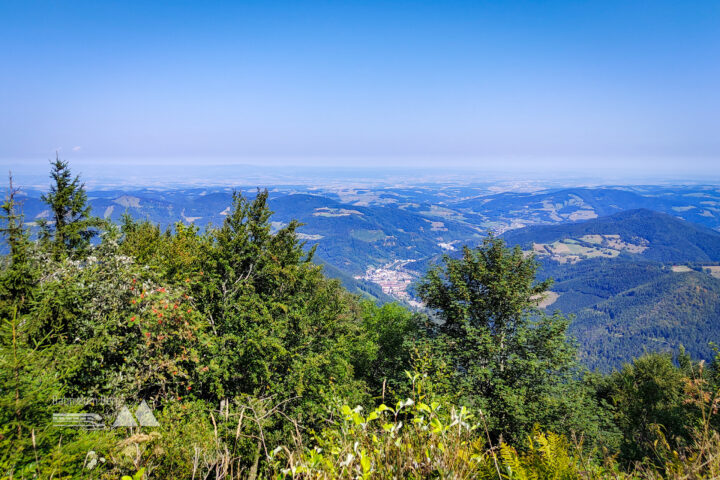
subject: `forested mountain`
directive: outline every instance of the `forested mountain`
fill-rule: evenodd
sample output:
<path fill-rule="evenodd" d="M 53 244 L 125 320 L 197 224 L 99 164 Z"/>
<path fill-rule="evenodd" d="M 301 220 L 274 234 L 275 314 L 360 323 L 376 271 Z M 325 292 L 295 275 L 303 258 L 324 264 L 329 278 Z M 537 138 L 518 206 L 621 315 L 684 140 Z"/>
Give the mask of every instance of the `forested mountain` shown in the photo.
<path fill-rule="evenodd" d="M 671 272 L 619 293 L 585 308 L 573 312 L 575 317 L 571 323 L 570 332 L 580 340 L 583 362 L 590 367 L 605 370 L 622 365 L 643 353 L 660 351 L 675 352 L 682 346 L 695 358 L 711 361 L 716 355 L 711 344 L 720 339 L 720 280 L 704 273 L 694 272 L 675 273 Z"/>
<path fill-rule="evenodd" d="M 555 279 L 551 290 L 560 295 L 549 308 L 561 310 L 566 313 L 574 313 L 585 307 L 590 306 L 667 274 L 673 273 L 670 268 L 656 262 L 635 260 L 624 258 L 607 259 L 603 258 L 594 258 L 573 264 L 561 264 L 552 260 L 544 259 L 540 262 L 541 277 Z"/>
<path fill-rule="evenodd" d="M 466 200 L 456 204 L 459 208 L 464 208 L 487 215 L 497 212 L 525 213 L 528 218 L 537 213 L 544 212 L 548 216 L 540 219 L 548 221 L 572 220 L 586 215 L 603 216 L 629 209 L 644 208 L 658 208 L 658 206 L 668 204 L 666 200 L 646 197 L 632 191 L 607 188 L 598 188 L 592 189 L 577 188 L 573 189 L 565 189 L 548 193 L 536 193 L 500 194 Z M 588 212 L 583 215 L 583 211 Z"/>
<path fill-rule="evenodd" d="M 505 192 L 492 195 L 481 195 L 471 198 L 454 202 L 452 206 L 463 212 L 470 212 L 501 225 L 513 227 L 541 224 L 550 224 L 577 221 L 611 215 L 625 210 L 648 209 L 669 214 L 714 229 L 720 228 L 720 193 L 716 187 L 691 187 L 628 186 L 621 188 L 580 188 L 564 189 L 527 193 Z"/>
<path fill-rule="evenodd" d="M 276 212 L 276 226 L 298 217 L 305 224 L 299 230 L 309 245 L 318 244 L 318 256 L 345 274 L 351 277 L 394 260 L 425 260 L 463 244 L 475 244 L 489 231 L 500 233 L 523 227 L 546 224 L 561 224 L 600 217 L 631 209 L 645 208 L 664 213 L 715 229 L 720 228 L 720 194 L 715 187 L 691 186 L 665 187 L 649 186 L 555 189 L 526 193 L 513 191 L 493 192 L 498 187 L 490 183 L 473 185 L 425 184 L 410 186 L 377 185 L 362 187 L 343 185 L 312 186 L 302 185 L 276 185 L 269 190 L 269 203 Z M 147 219 L 165 228 L 179 222 L 196 225 L 203 229 L 210 225 L 220 225 L 227 214 L 234 188 L 225 187 L 189 188 L 94 189 L 88 192 L 88 200 L 96 215 L 118 223 L 126 213 L 136 219 Z M 29 225 L 48 215 L 47 206 L 40 200 L 41 190 L 23 190 L 19 199 Z M 239 185 L 237 189 L 250 199 L 256 194 L 255 186 Z"/>
<path fill-rule="evenodd" d="M 541 276 L 554 278 L 551 301 L 544 308 L 575 316 L 569 330 L 579 341 L 584 363 L 592 367 L 607 370 L 618 367 L 643 351 L 675 351 L 682 345 L 695 357 L 710 361 L 715 355 L 709 343 L 720 332 L 720 280 L 712 276 L 720 258 L 720 234 L 705 227 L 693 224 L 669 215 L 644 209 L 637 209 L 576 223 L 529 227 L 504 233 L 503 237 L 508 243 L 536 253 L 541 263 Z"/>
<path fill-rule="evenodd" d="M 546 244 L 568 239 L 583 242 L 583 236 L 600 235 L 619 235 L 622 241 L 646 247 L 642 252 L 626 252 L 646 259 L 669 263 L 704 262 L 720 262 L 720 234 L 716 231 L 679 219 L 673 216 L 645 209 L 624 211 L 610 216 L 575 223 L 532 227 L 508 232 L 503 236 L 508 243 L 528 246 L 532 243 Z"/>
<path fill-rule="evenodd" d="M 394 207 L 382 206 L 361 206 L 342 204 L 321 196 L 301 194 L 294 194 L 271 199 L 269 204 L 275 213 L 273 218 L 284 223 L 294 218 L 304 224 L 299 230 L 303 239 L 318 246 L 318 255 L 329 263 L 352 274 L 363 274 L 368 265 L 381 265 L 396 259 L 422 259 L 443 250 L 439 243 L 449 244 L 480 237 L 479 230 L 453 220 L 440 220 L 421 214 Z"/>
<path fill-rule="evenodd" d="M 303 224 L 296 229 L 305 249 L 316 248 L 315 261 L 324 266 L 327 275 L 339 279 L 349 291 L 383 302 L 417 297 L 399 296 L 398 278 L 411 294 L 414 290 L 406 285 L 416 281 L 446 253 L 459 254 L 460 245 L 478 245 L 489 230 L 506 230 L 502 238 L 535 253 L 542 265 L 540 275 L 556 278 L 546 309 L 577 315 L 578 320 L 604 322 L 603 317 L 591 313 L 603 302 L 613 302 L 618 294 L 651 283 L 656 287 L 643 290 L 648 302 L 660 303 L 675 283 L 659 281 L 664 276 L 673 277 L 672 266 L 685 265 L 699 270 L 720 261 L 720 232 L 678 217 L 701 219 L 708 225 L 714 220 L 718 192 L 704 187 L 573 188 L 534 193 L 505 192 L 490 195 L 486 186 L 472 188 L 426 185 L 414 187 L 314 188 L 298 185 L 285 185 L 268 192 L 268 206 L 273 211 L 272 228 L 276 232 L 295 218 Z M 97 190 L 88 193 L 88 201 L 97 215 L 120 223 L 125 213 L 136 219 L 148 219 L 166 229 L 177 222 L 205 227 L 222 224 L 230 211 L 232 188 L 190 188 L 186 189 Z M 617 367 L 636 348 L 666 348 L 663 344 L 639 337 L 606 359 L 594 359 L 592 344 L 586 344 L 584 329 L 573 330 L 586 352 L 585 363 L 606 369 Z M 51 215 L 39 192 L 31 190 L 20 197 L 28 226 Z M 697 335 L 684 346 L 694 355 L 709 360 L 707 344 Z M 370 269 L 391 265 L 400 259 L 401 263 L 374 277 L 365 275 Z M 611 309 L 619 316 L 631 304 L 624 300 Z M 678 310 L 677 322 L 690 321 L 691 311 Z M 239 188 L 251 200 L 258 191 L 253 187 Z"/>

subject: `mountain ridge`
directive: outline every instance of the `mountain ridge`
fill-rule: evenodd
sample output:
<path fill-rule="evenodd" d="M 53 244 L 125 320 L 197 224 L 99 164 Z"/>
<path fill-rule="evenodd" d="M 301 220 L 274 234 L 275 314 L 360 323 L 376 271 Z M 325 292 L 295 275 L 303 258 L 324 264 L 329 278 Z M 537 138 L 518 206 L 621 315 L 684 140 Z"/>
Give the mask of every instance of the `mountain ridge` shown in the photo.
<path fill-rule="evenodd" d="M 506 232 L 502 237 L 511 245 L 520 245 L 527 248 L 530 243 L 548 243 L 569 238 L 579 238 L 586 235 L 619 235 L 625 240 L 642 239 L 649 242 L 647 250 L 641 253 L 635 254 L 645 258 L 661 262 L 720 262 L 720 233 L 706 227 L 692 223 L 665 213 L 647 209 L 633 209 L 607 216 L 580 222 L 552 225 L 532 226 Z"/>

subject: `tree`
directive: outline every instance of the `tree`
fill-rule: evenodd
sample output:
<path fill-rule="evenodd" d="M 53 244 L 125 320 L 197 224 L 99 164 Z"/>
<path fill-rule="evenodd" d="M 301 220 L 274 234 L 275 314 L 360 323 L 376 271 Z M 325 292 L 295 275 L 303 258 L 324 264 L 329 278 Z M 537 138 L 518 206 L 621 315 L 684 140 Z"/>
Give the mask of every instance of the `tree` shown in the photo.
<path fill-rule="evenodd" d="M 100 219 L 91 216 L 91 208 L 88 204 L 84 186 L 80 181 L 79 176 L 72 177 L 68 163 L 60 160 L 56 153 L 56 160 L 51 163 L 52 168 L 50 177 L 53 181 L 48 194 L 40 198 L 49 205 L 52 223 L 41 221 L 41 239 L 45 242 L 50 244 L 53 254 L 56 259 L 75 253 L 81 253 L 90 245 L 90 241 L 97 235 L 101 223 Z"/>
<path fill-rule="evenodd" d="M 0 321 L 0 466 L 3 472 L 13 472 L 20 477 L 29 477 L 36 467 L 37 454 L 33 452 L 36 448 L 48 451 L 55 442 L 55 432 L 47 428 L 48 417 L 52 411 L 51 400 L 62 392 L 62 388 L 54 358 L 56 352 L 47 346 L 31 342 L 26 333 L 25 324 L 18 316 L 16 307 L 9 317 L 4 316 Z"/>
<path fill-rule="evenodd" d="M 421 335 L 420 327 L 422 318 L 396 303 L 390 303 L 380 306 L 369 300 L 361 301 L 363 323 L 362 327 L 368 338 L 368 355 L 359 356 L 353 363 L 357 372 L 369 386 L 374 397 L 385 398 L 407 387 L 407 378 L 405 372 L 412 370 L 411 346 Z"/>
<path fill-rule="evenodd" d="M 29 303 L 32 292 L 32 288 L 36 281 L 37 273 L 32 262 L 30 252 L 32 246 L 28 233 L 23 225 L 23 215 L 17 211 L 17 202 L 16 197 L 19 191 L 14 187 L 12 175 L 10 175 L 8 193 L 4 203 L 0 207 L 0 218 L 5 222 L 0 231 L 5 237 L 10 250 L 7 262 L 0 276 L 0 297 L 4 314 L 8 316 L 15 306 L 21 314 Z"/>
<path fill-rule="evenodd" d="M 301 410 L 303 418 L 314 418 L 323 413 L 327 397 L 345 395 L 360 401 L 365 391 L 363 383 L 356 378 L 352 361 L 366 350 L 368 342 L 361 327 L 361 312 L 356 300 L 337 281 L 324 278 L 321 267 L 312 262 L 313 251 L 306 252 L 296 234 L 298 223 L 294 221 L 272 233 L 267 191 L 260 191 L 253 200 L 235 193 L 231 210 L 222 227 L 210 231 L 200 250 L 188 239 L 182 240 L 184 251 L 198 251 L 188 265 L 167 271 L 175 277 L 178 270 L 186 270 L 190 297 L 203 318 L 207 319 L 211 339 L 202 355 L 209 360 L 198 381 L 206 398 L 215 400 L 247 395 L 269 395 L 278 401 L 294 399 L 285 406 Z"/>
<path fill-rule="evenodd" d="M 588 390 L 581 387 L 577 381 L 578 371 L 575 346 L 566 338 L 567 320 L 558 314 L 548 317 L 537 308 L 538 298 L 551 286 L 551 281 L 535 282 L 537 263 L 533 257 L 528 257 L 517 247 L 512 251 L 506 248 L 502 240 L 490 235 L 477 249 L 464 248 L 461 259 L 445 257 L 444 264 L 429 271 L 417 289 L 428 307 L 436 310 L 439 322 L 436 341 L 437 350 L 454 369 L 456 393 L 465 401 L 489 414 L 492 435 L 516 439 L 526 437 L 536 423 L 565 432 L 573 429 L 587 431 L 594 429 L 595 420 L 585 410 L 593 410 Z"/>
<path fill-rule="evenodd" d="M 678 450 L 690 441 L 693 427 L 697 426 L 695 420 L 699 417 L 686 391 L 691 380 L 683 374 L 682 370 L 674 365 L 672 355 L 668 353 L 653 353 L 642 356 L 605 378 L 598 386 L 598 396 L 613 409 L 614 421 L 622 434 L 622 442 L 620 446 L 620 458 L 628 463 L 649 458 L 656 460 L 655 455 L 658 445 L 667 441 L 672 448 Z M 688 361 L 681 356 L 679 360 L 683 363 Z M 696 419 L 692 418 L 694 412 Z"/>

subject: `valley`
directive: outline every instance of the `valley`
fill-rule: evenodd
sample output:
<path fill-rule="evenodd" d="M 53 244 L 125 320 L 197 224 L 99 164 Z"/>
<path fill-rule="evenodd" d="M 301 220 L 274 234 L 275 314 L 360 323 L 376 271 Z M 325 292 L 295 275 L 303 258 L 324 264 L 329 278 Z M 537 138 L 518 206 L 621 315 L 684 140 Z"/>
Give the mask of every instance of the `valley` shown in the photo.
<path fill-rule="evenodd" d="M 417 274 L 405 268 L 406 265 L 413 262 L 412 260 L 397 260 L 377 268 L 369 267 L 363 276 L 354 276 L 355 279 L 373 283 L 379 285 L 384 293 L 407 303 L 411 306 L 418 308 L 423 306 L 422 303 L 412 299 L 408 290 L 413 282 L 418 278 Z"/>
<path fill-rule="evenodd" d="M 351 292 L 381 302 L 396 301 L 419 310 L 424 308 L 414 292 L 415 283 L 445 255 L 458 256 L 463 245 L 477 246 L 488 233 L 500 235 L 510 245 L 519 245 L 527 254 L 534 253 L 541 266 L 540 275 L 556 280 L 552 288 L 539 303 L 539 308 L 572 316 L 571 331 L 577 338 L 587 365 L 605 370 L 629 360 L 639 349 L 675 349 L 682 345 L 692 354 L 708 360 L 713 356 L 704 335 L 720 327 L 720 189 L 707 186 L 633 186 L 593 188 L 528 189 L 523 183 L 498 191 L 494 184 L 465 185 L 424 183 L 416 185 L 316 186 L 276 185 L 268 189 L 273 231 L 296 219 L 301 224 L 297 231 L 305 249 L 315 249 L 315 261 L 323 266 L 327 275 L 339 279 Z M 179 222 L 201 228 L 220 225 L 228 215 L 233 193 L 230 187 L 98 190 L 88 192 L 93 212 L 121 224 L 124 214 L 168 228 Z M 49 215 L 36 191 L 26 190 L 22 203 L 28 226 Z M 250 199 L 258 193 L 255 187 L 237 187 L 238 191 Z M 682 296 L 682 309 L 672 302 Z"/>

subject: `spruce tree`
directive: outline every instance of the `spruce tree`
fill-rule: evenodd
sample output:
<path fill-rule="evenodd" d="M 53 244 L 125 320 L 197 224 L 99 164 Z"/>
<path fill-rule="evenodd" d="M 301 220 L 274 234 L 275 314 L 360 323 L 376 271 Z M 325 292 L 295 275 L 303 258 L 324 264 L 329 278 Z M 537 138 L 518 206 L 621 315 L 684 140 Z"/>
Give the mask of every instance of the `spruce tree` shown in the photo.
<path fill-rule="evenodd" d="M 8 315 L 15 306 L 21 314 L 31 299 L 32 289 L 37 277 L 37 271 L 34 267 L 31 257 L 31 244 L 28 233 L 23 224 L 23 215 L 18 210 L 17 195 L 20 191 L 14 187 L 12 175 L 10 175 L 8 193 L 4 202 L 0 207 L 0 219 L 4 222 L 0 228 L 0 233 L 4 236 L 9 248 L 9 254 L 6 258 L 4 267 L 0 275 L 0 300 L 2 304 L 3 314 Z"/>
<path fill-rule="evenodd" d="M 57 259 L 75 254 L 81 254 L 89 247 L 91 239 L 99 233 L 97 229 L 101 224 L 100 219 L 91 216 L 91 208 L 88 204 L 84 184 L 80 182 L 79 176 L 73 177 L 67 162 L 60 160 L 56 153 L 56 160 L 51 163 L 51 175 L 52 183 L 48 194 L 40 198 L 50 206 L 51 222 L 41 221 L 41 240 L 46 244 L 50 245 L 53 255 Z"/>
<path fill-rule="evenodd" d="M 50 399 L 59 392 L 60 386 L 53 364 L 53 351 L 45 345 L 34 342 L 28 334 L 28 314 L 34 299 L 35 286 L 39 275 L 27 229 L 23 226 L 23 215 L 19 212 L 17 198 L 19 191 L 13 184 L 12 174 L 10 175 L 8 192 L 5 200 L 0 207 L 1 232 L 9 248 L 0 276 L 0 413 L 0 471 L 13 472 L 21 476 L 27 474 L 24 469 L 34 462 L 33 448 L 46 440 L 46 427 Z"/>
<path fill-rule="evenodd" d="M 36 460 L 35 449 L 48 450 L 56 432 L 47 428 L 52 409 L 52 399 L 60 395 L 62 388 L 59 372 L 55 369 L 55 349 L 44 344 L 33 342 L 26 333 L 27 322 L 19 318 L 16 307 L 11 313 L 0 320 L 0 467 L 3 472 L 14 472 L 18 478 L 30 478 L 26 469 L 33 470 L 32 465 Z"/>

